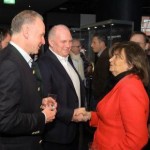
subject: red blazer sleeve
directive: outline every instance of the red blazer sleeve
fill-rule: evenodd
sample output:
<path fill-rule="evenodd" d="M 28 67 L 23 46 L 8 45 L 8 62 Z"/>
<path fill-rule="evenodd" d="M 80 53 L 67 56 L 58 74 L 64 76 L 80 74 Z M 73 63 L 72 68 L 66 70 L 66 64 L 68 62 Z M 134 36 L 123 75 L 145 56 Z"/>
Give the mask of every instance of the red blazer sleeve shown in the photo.
<path fill-rule="evenodd" d="M 98 117 L 96 112 L 91 112 L 91 118 L 90 123 L 89 121 L 90 126 L 95 127 L 97 127 L 98 123 Z"/>

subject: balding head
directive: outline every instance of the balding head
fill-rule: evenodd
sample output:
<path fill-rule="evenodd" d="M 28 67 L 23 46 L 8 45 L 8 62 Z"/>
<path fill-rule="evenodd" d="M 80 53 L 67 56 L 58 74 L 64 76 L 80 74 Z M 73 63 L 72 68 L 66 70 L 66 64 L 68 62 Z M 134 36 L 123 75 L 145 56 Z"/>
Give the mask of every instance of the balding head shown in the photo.
<path fill-rule="evenodd" d="M 144 32 L 138 31 L 136 31 L 132 33 L 130 37 L 130 41 L 136 42 L 139 46 L 140 44 L 140 47 L 144 50 L 146 50 L 148 40 L 147 42 L 147 36 Z"/>
<path fill-rule="evenodd" d="M 72 38 L 69 28 L 67 26 L 60 24 L 61 25 L 57 25 L 51 28 L 51 30 L 49 32 L 48 37 L 48 41 L 50 46 L 50 50 L 51 48 L 54 52 L 63 57 L 67 57 L 69 55 L 72 44 Z"/>

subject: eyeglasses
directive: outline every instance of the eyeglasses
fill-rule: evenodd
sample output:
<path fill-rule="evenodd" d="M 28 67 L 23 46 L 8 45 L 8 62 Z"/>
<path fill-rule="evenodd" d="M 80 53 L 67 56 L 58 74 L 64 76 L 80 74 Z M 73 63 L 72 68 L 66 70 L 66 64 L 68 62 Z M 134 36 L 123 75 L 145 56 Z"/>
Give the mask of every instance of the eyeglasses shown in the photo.
<path fill-rule="evenodd" d="M 142 44 L 145 45 L 147 43 L 142 42 L 144 43 L 140 42 L 135 42 L 140 45 Z"/>

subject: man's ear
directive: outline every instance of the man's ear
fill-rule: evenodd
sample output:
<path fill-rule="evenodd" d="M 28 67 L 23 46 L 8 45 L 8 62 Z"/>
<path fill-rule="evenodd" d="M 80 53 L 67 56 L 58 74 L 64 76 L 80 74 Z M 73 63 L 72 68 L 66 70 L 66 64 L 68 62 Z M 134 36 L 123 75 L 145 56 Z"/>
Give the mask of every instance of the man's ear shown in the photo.
<path fill-rule="evenodd" d="M 26 25 L 25 24 L 22 28 L 22 33 L 26 40 L 27 38 L 28 40 L 29 34 L 29 30 L 30 30 L 28 26 Z"/>
<path fill-rule="evenodd" d="M 48 42 L 51 47 L 55 46 L 54 45 L 54 41 L 51 39 L 49 39 Z"/>

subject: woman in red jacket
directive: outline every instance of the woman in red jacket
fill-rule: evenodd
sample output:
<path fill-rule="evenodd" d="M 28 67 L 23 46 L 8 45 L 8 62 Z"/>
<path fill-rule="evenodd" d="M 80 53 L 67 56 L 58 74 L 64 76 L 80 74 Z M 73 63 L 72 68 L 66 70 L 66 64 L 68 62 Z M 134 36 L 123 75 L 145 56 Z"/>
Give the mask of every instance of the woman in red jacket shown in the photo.
<path fill-rule="evenodd" d="M 149 111 L 149 99 L 146 92 L 144 86 L 148 85 L 149 79 L 147 58 L 144 52 L 136 43 L 130 42 L 122 42 L 124 43 L 119 43 L 114 46 L 111 51 L 110 66 L 110 70 L 114 76 L 113 84 L 114 84 L 109 93 L 98 103 L 97 107 L 96 112 L 87 112 L 84 119 L 90 119 L 90 125 L 97 128 L 94 135 L 94 139 L 92 145 L 92 150 L 141 150 L 148 141 L 148 137 L 147 122 Z"/>

